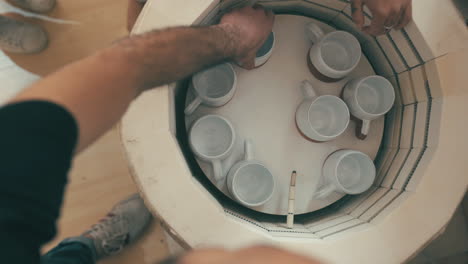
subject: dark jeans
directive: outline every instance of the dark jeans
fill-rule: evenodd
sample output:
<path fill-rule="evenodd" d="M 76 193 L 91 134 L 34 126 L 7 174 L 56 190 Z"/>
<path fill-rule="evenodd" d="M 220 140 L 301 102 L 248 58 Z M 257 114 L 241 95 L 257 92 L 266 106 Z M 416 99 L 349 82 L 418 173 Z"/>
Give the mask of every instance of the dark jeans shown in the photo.
<path fill-rule="evenodd" d="M 41 258 L 41 264 L 95 264 L 96 262 L 95 252 L 94 251 L 92 242 L 90 239 L 82 237 L 76 237 L 63 240 L 60 244 L 51 250 Z M 178 259 L 177 257 L 171 257 L 158 263 L 161 264 L 176 264 Z"/>
<path fill-rule="evenodd" d="M 67 239 L 63 241 L 56 247 L 51 250 L 41 258 L 41 264 L 96 264 L 94 253 L 91 248 L 92 244 L 91 240 L 81 237 L 77 238 L 73 238 Z"/>

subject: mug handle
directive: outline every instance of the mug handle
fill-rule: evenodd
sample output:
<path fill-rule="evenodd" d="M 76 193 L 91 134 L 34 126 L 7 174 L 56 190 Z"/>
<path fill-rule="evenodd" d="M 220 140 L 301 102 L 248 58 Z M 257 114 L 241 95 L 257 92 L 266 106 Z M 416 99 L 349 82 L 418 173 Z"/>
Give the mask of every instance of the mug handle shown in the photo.
<path fill-rule="evenodd" d="M 313 42 L 311 43 L 316 43 L 320 41 L 325 35 L 324 31 L 316 24 L 314 23 L 310 23 L 306 25 L 306 34 L 308 38 Z"/>
<path fill-rule="evenodd" d="M 244 158 L 246 161 L 251 160 L 253 160 L 253 156 L 252 141 L 250 139 L 246 139 L 244 143 Z"/>
<path fill-rule="evenodd" d="M 190 115 L 199 107 L 202 102 L 202 100 L 197 96 L 185 109 L 184 113 L 186 114 L 184 115 Z"/>
<path fill-rule="evenodd" d="M 331 183 L 324 188 L 323 189 L 318 191 L 314 194 L 314 198 L 317 199 L 322 199 L 329 196 L 329 195 L 335 191 L 335 185 L 334 187 Z"/>
<path fill-rule="evenodd" d="M 304 96 L 305 97 L 309 99 L 317 96 L 317 95 L 310 81 L 306 80 L 303 80 L 301 83 L 301 89 Z"/>
<path fill-rule="evenodd" d="M 371 121 L 369 120 L 363 120 L 362 123 L 361 134 L 363 137 L 367 137 L 368 133 L 369 133 Z"/>
<path fill-rule="evenodd" d="M 212 161 L 213 171 L 214 179 L 218 182 L 222 180 L 223 178 L 223 172 L 221 160 L 214 160 Z"/>

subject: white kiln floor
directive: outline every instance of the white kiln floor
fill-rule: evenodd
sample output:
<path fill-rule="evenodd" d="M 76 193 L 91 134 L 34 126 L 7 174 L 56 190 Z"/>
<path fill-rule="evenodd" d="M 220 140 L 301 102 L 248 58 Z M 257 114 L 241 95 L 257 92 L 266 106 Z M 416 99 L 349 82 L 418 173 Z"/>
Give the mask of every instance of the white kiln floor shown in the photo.
<path fill-rule="evenodd" d="M 352 120 L 344 135 L 333 141 L 319 144 L 308 141 L 299 134 L 295 125 L 295 111 L 302 99 L 299 83 L 306 78 L 311 81 L 318 94 L 329 94 L 339 96 L 343 87 L 350 79 L 375 74 L 368 60 L 363 56 L 357 69 L 348 77 L 336 83 L 323 83 L 314 78 L 307 68 L 306 57 L 311 44 L 304 34 L 304 26 L 311 21 L 319 24 L 327 33 L 336 29 L 325 24 L 306 17 L 289 15 L 277 15 L 274 28 L 277 40 L 275 50 L 269 61 L 260 68 L 250 71 L 235 67 L 238 77 L 237 91 L 231 102 L 220 108 L 199 107 L 197 111 L 186 119 L 186 124 L 189 129 L 193 121 L 206 114 L 219 114 L 229 119 L 235 127 L 238 138 L 233 156 L 223 162 L 225 172 L 243 156 L 243 142 L 245 138 L 251 138 L 254 144 L 254 157 L 269 168 L 277 180 L 276 191 L 271 200 L 264 205 L 252 209 L 261 212 L 279 215 L 287 215 L 290 174 L 294 170 L 298 171 L 296 193 L 296 214 L 312 212 L 327 206 L 339 200 L 343 195 L 335 193 L 321 200 L 312 199 L 314 192 L 321 183 L 322 166 L 327 156 L 339 149 L 353 149 L 361 151 L 375 159 L 383 135 L 384 117 L 372 122 L 370 134 L 365 141 L 358 140 L 354 135 L 356 123 Z M 211 165 L 201 161 L 197 161 L 209 179 L 213 181 Z M 224 182 L 216 187 L 231 197 Z M 187 101 L 190 102 L 193 95 L 189 92 Z"/>

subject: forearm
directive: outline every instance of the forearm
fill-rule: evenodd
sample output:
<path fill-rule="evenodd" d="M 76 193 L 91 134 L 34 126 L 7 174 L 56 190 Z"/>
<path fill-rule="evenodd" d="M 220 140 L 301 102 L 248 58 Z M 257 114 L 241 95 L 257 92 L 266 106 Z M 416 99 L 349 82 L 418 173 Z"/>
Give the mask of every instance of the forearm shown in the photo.
<path fill-rule="evenodd" d="M 220 25 L 208 27 L 188 27 L 174 28 L 152 33 L 141 35 L 131 38 L 122 40 L 116 45 L 105 51 L 106 55 L 113 57 L 115 53 L 126 55 L 126 63 L 135 69 L 135 77 L 138 84 L 143 90 L 175 81 L 188 76 L 194 72 L 211 65 L 233 57 L 236 53 L 236 41 L 231 38 L 236 32 L 230 25 Z"/>
<path fill-rule="evenodd" d="M 146 89 L 158 86 L 178 80 L 209 65 L 222 61 L 235 55 L 235 44 L 231 40 L 228 26 L 214 26 L 201 28 L 182 27 L 153 32 L 122 40 L 92 56 L 70 65 L 43 79 L 17 96 L 13 101 L 22 101 L 35 99 L 51 101 L 64 107 L 73 114 L 79 125 L 79 141 L 78 150 L 82 150 L 117 122 L 126 110 L 132 100 Z"/>

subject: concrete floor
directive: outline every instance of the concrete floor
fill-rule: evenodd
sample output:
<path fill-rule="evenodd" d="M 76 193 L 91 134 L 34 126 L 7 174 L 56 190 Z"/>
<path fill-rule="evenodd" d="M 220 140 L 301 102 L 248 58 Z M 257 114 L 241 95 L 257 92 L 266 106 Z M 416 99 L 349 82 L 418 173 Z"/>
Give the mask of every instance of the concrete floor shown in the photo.
<path fill-rule="evenodd" d="M 465 19 L 467 25 L 468 27 L 468 1 L 464 0 L 453 0 L 453 1 L 457 7 L 461 14 Z"/>
<path fill-rule="evenodd" d="M 9 58 L 0 51 L 0 105 L 13 95 L 39 78 L 68 63 L 90 54 L 98 48 L 106 46 L 115 39 L 126 35 L 125 24 L 126 0 L 102 0 L 98 1 L 86 0 L 60 0 L 56 10 L 49 14 L 50 18 L 63 19 L 55 22 L 32 19 L 37 23 L 42 24 L 48 30 L 51 40 L 50 48 L 41 54 L 29 56 L 15 55 Z M 117 129 L 112 129 L 91 147 L 76 158 L 71 174 L 61 218 L 59 224 L 60 229 L 58 237 L 46 246 L 45 250 L 50 249 L 63 238 L 79 234 L 106 213 L 115 202 L 136 191 L 120 147 L 119 137 Z M 437 263 L 464 264 L 468 263 L 468 198 L 466 197 L 443 234 L 416 256 L 409 264 Z M 118 256 L 102 261 L 109 264 L 126 263 L 153 263 L 168 256 L 168 247 L 160 225 L 156 221 L 141 239 Z M 3 2 L 0 2 L 0 13 L 15 10 Z"/>
<path fill-rule="evenodd" d="M 462 203 L 455 213 L 452 219 L 441 235 L 432 242 L 407 264 L 468 264 L 468 195 L 465 195 L 464 201 Z"/>

